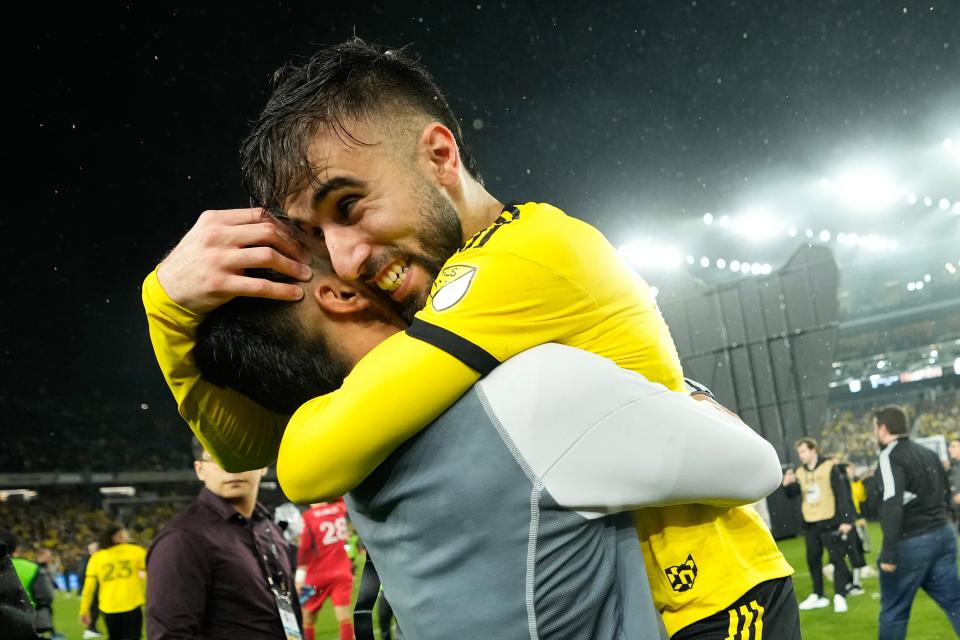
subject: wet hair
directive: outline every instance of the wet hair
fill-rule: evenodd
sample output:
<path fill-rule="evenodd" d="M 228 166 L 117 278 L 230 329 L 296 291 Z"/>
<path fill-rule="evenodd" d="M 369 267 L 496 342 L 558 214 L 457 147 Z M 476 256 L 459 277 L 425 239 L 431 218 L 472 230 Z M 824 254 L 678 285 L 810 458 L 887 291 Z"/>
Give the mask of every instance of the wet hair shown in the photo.
<path fill-rule="evenodd" d="M 322 49 L 301 64 L 288 63 L 275 72 L 273 93 L 241 147 L 241 165 L 244 183 L 253 205 L 279 212 L 285 199 L 306 187 L 313 179 L 314 169 L 308 159 L 309 146 L 318 133 L 328 129 L 349 145 L 366 145 L 347 130 L 347 123 L 379 118 L 388 120 L 392 127 L 400 129 L 406 121 L 418 116 L 440 123 L 451 131 L 458 146 L 463 165 L 473 178 L 482 182 L 476 163 L 463 140 L 460 123 L 443 94 L 427 70 L 419 61 L 409 57 L 404 49 L 393 49 L 354 38 Z"/>
<path fill-rule="evenodd" d="M 801 445 L 805 445 L 809 449 L 814 450 L 818 450 L 818 445 L 817 440 L 811 437 L 804 437 L 797 440 L 794 444 L 794 449 L 798 449 Z"/>
<path fill-rule="evenodd" d="M 884 425 L 887 429 L 888 433 L 892 435 L 905 435 L 907 432 L 906 417 L 903 411 L 899 408 L 895 406 L 888 406 L 875 411 L 874 415 L 877 425 Z"/>
<path fill-rule="evenodd" d="M 290 415 L 303 403 L 340 387 L 349 370 L 341 357 L 330 349 L 324 336 L 305 332 L 296 314 L 294 303 L 259 298 L 237 297 L 208 314 L 198 327 L 194 358 L 201 375 L 213 384 L 235 390 L 275 413 Z M 295 282 L 274 272 L 250 270 L 247 274 L 278 281 Z"/>

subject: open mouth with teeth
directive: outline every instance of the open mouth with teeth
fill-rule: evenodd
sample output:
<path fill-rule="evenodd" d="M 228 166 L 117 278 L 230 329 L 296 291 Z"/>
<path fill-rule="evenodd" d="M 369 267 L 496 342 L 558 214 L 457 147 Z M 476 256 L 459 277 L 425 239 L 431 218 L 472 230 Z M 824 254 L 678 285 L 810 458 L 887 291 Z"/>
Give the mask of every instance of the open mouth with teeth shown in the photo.
<path fill-rule="evenodd" d="M 404 283 L 408 268 L 407 262 L 401 259 L 394 263 L 383 277 L 376 282 L 377 286 L 382 290 L 391 293 L 397 290 Z"/>

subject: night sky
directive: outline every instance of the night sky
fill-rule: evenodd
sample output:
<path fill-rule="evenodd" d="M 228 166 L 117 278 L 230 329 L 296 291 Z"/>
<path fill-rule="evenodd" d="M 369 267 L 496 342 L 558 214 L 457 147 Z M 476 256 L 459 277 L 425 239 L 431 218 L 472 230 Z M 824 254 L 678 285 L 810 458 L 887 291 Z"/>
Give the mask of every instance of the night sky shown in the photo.
<path fill-rule="evenodd" d="M 110 12 L 64 14 L 50 10 L 6 25 L 14 40 L 6 94 L 14 106 L 6 128 L 15 143 L 6 163 L 8 188 L 19 191 L 13 209 L 3 216 L 6 306 L 0 356 L 0 414 L 4 430 L 55 437 L 65 429 L 84 429 L 89 421 L 144 426 L 177 421 L 175 408 L 152 357 L 140 301 L 139 283 L 204 210 L 246 206 L 238 169 L 238 144 L 269 94 L 270 75 L 282 62 L 354 35 L 393 46 L 410 45 L 430 69 L 457 111 L 490 191 L 501 200 L 546 200 L 596 225 L 617 245 L 641 233 L 682 240 L 696 255 L 726 240 L 706 232 L 700 219 L 705 211 L 736 211 L 758 194 L 780 196 L 800 224 L 824 225 L 838 216 L 813 199 L 805 208 L 796 193 L 847 159 L 880 153 L 927 194 L 960 199 L 960 164 L 925 159 L 948 136 L 960 141 L 960 2 L 819 1 L 602 3 L 477 2 L 419 3 L 269 3 L 257 9 L 154 9 L 127 5 Z M 882 218 L 858 217 L 849 228 L 883 232 L 937 260 L 956 259 L 957 217 L 906 211 Z M 784 247 L 755 250 L 761 260 L 786 259 Z"/>

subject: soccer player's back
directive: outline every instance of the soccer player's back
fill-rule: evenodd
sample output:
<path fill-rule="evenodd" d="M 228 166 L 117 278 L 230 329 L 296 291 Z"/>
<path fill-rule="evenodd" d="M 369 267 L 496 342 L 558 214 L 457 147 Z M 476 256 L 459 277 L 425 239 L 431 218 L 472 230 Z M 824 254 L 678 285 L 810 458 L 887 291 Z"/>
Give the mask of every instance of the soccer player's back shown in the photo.
<path fill-rule="evenodd" d="M 129 543 L 126 530 L 116 526 L 113 531 L 108 531 L 105 542 L 112 543 L 93 554 L 87 566 L 80 608 L 81 619 L 87 624 L 93 596 L 97 592 L 98 606 L 103 615 L 111 637 L 126 638 L 140 638 L 142 624 L 142 606 L 145 602 L 146 550 L 142 547 Z"/>

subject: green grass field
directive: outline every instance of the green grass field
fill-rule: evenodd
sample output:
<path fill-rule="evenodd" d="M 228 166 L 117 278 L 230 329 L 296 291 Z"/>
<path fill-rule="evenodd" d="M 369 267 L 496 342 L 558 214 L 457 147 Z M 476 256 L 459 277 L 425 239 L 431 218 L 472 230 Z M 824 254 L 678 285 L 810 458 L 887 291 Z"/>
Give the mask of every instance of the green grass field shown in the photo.
<path fill-rule="evenodd" d="M 879 591 L 878 580 L 874 577 L 863 581 L 866 594 L 848 599 L 849 611 L 844 614 L 835 614 L 830 607 L 824 609 L 801 612 L 801 625 L 805 640 L 868 640 L 877 637 L 877 616 L 879 609 Z M 953 637 L 953 632 L 943 612 L 922 590 L 915 600 L 907 637 L 911 640 L 945 640 Z M 57 597 L 55 608 L 55 621 L 58 631 L 66 635 L 67 640 L 80 640 L 82 632 L 78 619 L 79 601 L 77 597 L 60 593 Z M 794 578 L 799 599 L 805 598 L 811 591 L 811 582 L 806 567 L 803 538 L 795 538 L 781 542 L 781 549 L 796 571 Z M 320 611 L 317 619 L 316 640 L 336 640 L 338 636 L 337 625 L 329 604 Z M 882 539 L 878 524 L 870 524 L 871 537 L 875 544 Z M 868 555 L 868 563 L 875 564 L 875 552 Z M 832 585 L 828 582 L 826 586 L 828 594 L 832 596 Z"/>

